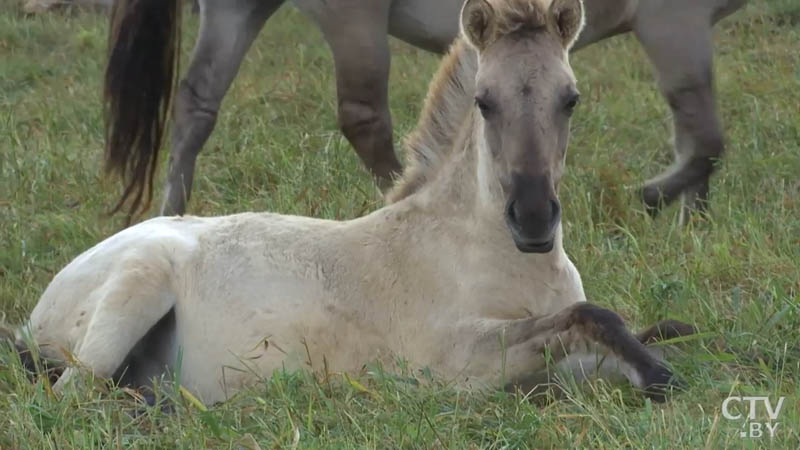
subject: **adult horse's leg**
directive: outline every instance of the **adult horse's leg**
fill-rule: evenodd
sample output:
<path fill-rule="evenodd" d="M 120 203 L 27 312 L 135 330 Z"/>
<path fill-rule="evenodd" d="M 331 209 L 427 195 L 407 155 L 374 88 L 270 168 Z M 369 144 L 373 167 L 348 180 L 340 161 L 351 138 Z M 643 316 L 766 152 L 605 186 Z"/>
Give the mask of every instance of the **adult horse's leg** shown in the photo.
<path fill-rule="evenodd" d="M 715 105 L 712 66 L 712 13 L 705 4 L 675 5 L 656 2 L 653 7 L 643 4 L 634 24 L 634 30 L 656 70 L 661 91 L 668 102 L 673 116 L 675 139 L 676 162 L 674 166 L 646 183 L 642 193 L 644 201 L 650 212 L 655 214 L 660 207 L 673 201 L 682 194 L 681 224 L 687 222 L 693 210 L 705 211 L 707 205 L 710 177 L 724 150 L 723 136 Z"/>
<path fill-rule="evenodd" d="M 198 40 L 186 76 L 180 83 L 173 108 L 174 122 L 169 170 L 161 213 L 165 215 L 184 214 L 191 192 L 196 158 L 214 127 L 221 102 L 239 69 L 241 61 L 266 21 L 285 0 L 242 0 L 233 2 L 225 0 L 203 0 L 200 8 L 201 22 Z"/>
<path fill-rule="evenodd" d="M 548 353 L 557 367 L 569 367 L 577 377 L 596 371 L 605 374 L 622 372 L 638 388 L 642 389 L 653 399 L 663 401 L 666 388 L 674 383 L 671 372 L 665 367 L 660 359 L 642 343 L 648 339 L 662 337 L 667 338 L 695 332 L 691 326 L 672 321 L 663 323 L 635 336 L 628 331 L 622 320 L 616 313 L 589 303 L 578 303 L 552 315 L 511 321 L 498 325 L 495 332 L 486 334 L 474 351 L 505 355 L 505 372 L 509 377 L 510 384 L 506 388 L 522 387 L 528 389 L 547 381 L 549 372 L 540 371 L 543 356 Z"/>
<path fill-rule="evenodd" d="M 296 1 L 297 6 L 313 19 L 319 26 L 333 53 L 337 80 L 338 118 L 340 128 L 365 165 L 375 177 L 381 189 L 386 190 L 391 186 L 393 177 L 401 172 L 401 167 L 393 148 L 391 118 L 388 105 L 388 83 L 390 63 L 390 54 L 388 44 L 388 30 L 389 0 L 329 0 L 325 2 L 313 1 Z"/>

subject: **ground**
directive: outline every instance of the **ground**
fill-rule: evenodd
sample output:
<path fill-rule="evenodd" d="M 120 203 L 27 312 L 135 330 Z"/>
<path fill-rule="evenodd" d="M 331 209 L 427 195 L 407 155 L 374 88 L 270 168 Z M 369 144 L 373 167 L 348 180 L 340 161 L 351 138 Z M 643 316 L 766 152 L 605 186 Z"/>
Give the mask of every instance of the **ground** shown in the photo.
<path fill-rule="evenodd" d="M 725 158 L 713 180 L 711 216 L 684 229 L 677 226 L 677 207 L 652 220 L 634 195 L 639 184 L 671 163 L 670 119 L 642 50 L 631 36 L 617 37 L 574 54 L 572 61 L 584 99 L 575 114 L 566 178 L 562 184 L 566 249 L 582 273 L 588 299 L 620 312 L 635 329 L 667 317 L 693 323 L 706 334 L 685 343 L 671 359 L 687 388 L 664 405 L 650 403 L 627 387 L 598 383 L 570 390 L 566 399 L 532 402 L 518 394 L 460 392 L 416 367 L 390 373 L 371 366 L 350 380 L 334 373 L 328 378 L 301 373 L 278 374 L 224 404 L 205 410 L 171 386 L 160 392 L 177 406 L 170 415 L 155 407 L 133 415 L 141 406 L 128 392 L 96 382 L 57 398 L 45 382 L 29 383 L 12 352 L 0 350 L 0 448 L 93 447 L 109 444 L 149 447 L 246 447 L 515 448 L 519 447 L 632 448 L 798 448 L 800 444 L 800 182 L 800 6 L 793 0 L 753 0 L 748 7 L 717 26 L 715 72 L 727 143 Z M 118 184 L 102 176 L 103 131 L 100 98 L 107 20 L 101 15 L 71 10 L 33 17 L 22 15 L 17 1 L 0 4 L 0 308 L 8 324 L 25 319 L 54 273 L 82 251 L 121 228 L 122 218 L 103 215 L 117 198 Z M 284 7 L 269 23 L 249 55 L 224 104 L 215 131 L 200 158 L 190 213 L 204 215 L 266 210 L 344 219 L 378 208 L 379 197 L 353 151 L 336 128 L 332 59 L 319 33 L 297 11 Z M 395 41 L 390 98 L 398 142 L 413 125 L 438 58 Z M 768 395 L 773 406 L 785 395 L 775 438 L 741 438 L 744 422 L 724 418 L 721 403 L 730 396 Z M 185 59 L 195 38 L 196 19 L 187 13 L 183 45 Z"/>

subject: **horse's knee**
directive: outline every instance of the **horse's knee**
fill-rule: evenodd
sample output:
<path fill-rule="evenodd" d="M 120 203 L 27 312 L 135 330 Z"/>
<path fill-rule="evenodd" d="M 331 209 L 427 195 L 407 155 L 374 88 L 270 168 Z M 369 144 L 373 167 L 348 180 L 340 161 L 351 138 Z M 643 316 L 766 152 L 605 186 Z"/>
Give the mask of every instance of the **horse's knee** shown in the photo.
<path fill-rule="evenodd" d="M 207 95 L 203 95 L 200 90 L 186 80 L 181 80 L 174 101 L 173 113 L 174 127 L 172 137 L 172 156 L 175 157 L 177 152 L 181 157 L 185 152 L 196 156 L 215 127 L 220 105 L 220 101 L 212 99 Z"/>
<path fill-rule="evenodd" d="M 340 100 L 338 114 L 340 128 L 345 136 L 354 148 L 359 157 L 366 167 L 377 179 L 378 184 L 382 191 L 386 191 L 391 187 L 393 178 L 403 170 L 393 148 L 391 120 L 387 106 L 381 102 L 368 102 L 362 101 Z"/>
<path fill-rule="evenodd" d="M 338 123 L 342 132 L 356 147 L 356 151 L 363 152 L 364 148 L 358 148 L 357 141 L 365 137 L 385 139 L 391 139 L 391 126 L 388 105 L 388 61 L 374 61 L 365 66 L 358 64 L 334 51 L 337 65 Z"/>
<path fill-rule="evenodd" d="M 184 78 L 179 84 L 175 98 L 174 117 L 179 126 L 181 121 L 192 120 L 211 123 L 213 125 L 216 121 L 221 102 L 212 98 L 202 92 L 202 88 L 199 88 L 189 81 Z"/>
<path fill-rule="evenodd" d="M 701 69 L 697 68 L 692 72 L 699 72 L 692 74 L 683 74 L 681 83 L 663 83 L 661 87 L 668 104 L 678 124 L 690 124 L 698 122 L 705 116 L 710 115 L 716 116 L 715 111 L 713 89 L 713 80 L 710 66 Z"/>
<path fill-rule="evenodd" d="M 690 161 L 697 171 L 710 175 L 714 168 L 714 162 L 724 154 L 724 138 L 718 118 L 713 91 L 710 70 L 708 74 L 697 78 L 694 83 L 688 83 L 681 87 L 667 92 L 666 96 L 674 117 L 676 140 L 676 145 L 684 148 L 677 148 L 678 153 Z"/>
<path fill-rule="evenodd" d="M 359 101 L 344 100 L 340 102 L 338 109 L 338 116 L 339 126 L 344 135 L 351 140 L 355 139 L 366 134 L 384 131 L 388 128 L 387 123 L 386 116 L 379 106 L 371 103 Z"/>

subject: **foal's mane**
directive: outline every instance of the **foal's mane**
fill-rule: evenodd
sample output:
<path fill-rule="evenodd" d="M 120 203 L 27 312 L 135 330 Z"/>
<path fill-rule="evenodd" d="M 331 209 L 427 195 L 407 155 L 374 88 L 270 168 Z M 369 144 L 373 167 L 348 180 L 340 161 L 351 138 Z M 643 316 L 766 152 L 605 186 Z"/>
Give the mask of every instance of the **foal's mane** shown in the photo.
<path fill-rule="evenodd" d="M 417 126 L 405 139 L 406 157 L 406 167 L 401 177 L 396 181 L 395 186 L 387 196 L 387 203 L 393 203 L 411 195 L 430 180 L 447 159 L 447 155 L 453 152 L 457 135 L 467 117 L 474 101 L 475 77 L 477 70 L 477 53 L 460 36 L 454 43 L 440 65 L 430 85 Z"/>
<path fill-rule="evenodd" d="M 478 66 L 477 50 L 466 42 L 463 33 L 452 45 L 431 82 L 417 126 L 405 139 L 406 157 L 406 168 L 387 197 L 387 203 L 393 203 L 411 195 L 432 179 L 455 149 L 456 139 L 467 119 L 474 103 L 475 82 Z M 548 26 L 547 13 L 551 0 L 488 0 L 495 13 L 495 40 L 524 28 L 539 28 Z"/>

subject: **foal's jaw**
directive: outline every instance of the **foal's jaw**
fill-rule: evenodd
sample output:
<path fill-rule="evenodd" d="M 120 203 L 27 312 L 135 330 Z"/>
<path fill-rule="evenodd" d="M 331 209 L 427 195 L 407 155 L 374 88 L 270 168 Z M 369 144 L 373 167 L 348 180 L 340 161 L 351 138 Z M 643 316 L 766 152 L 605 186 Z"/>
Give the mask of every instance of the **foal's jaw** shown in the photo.
<path fill-rule="evenodd" d="M 545 241 L 538 242 L 526 239 L 517 235 L 513 229 L 511 229 L 512 237 L 515 244 L 518 250 L 523 253 L 530 253 L 545 254 L 550 252 L 554 249 L 555 238 L 551 238 Z"/>

